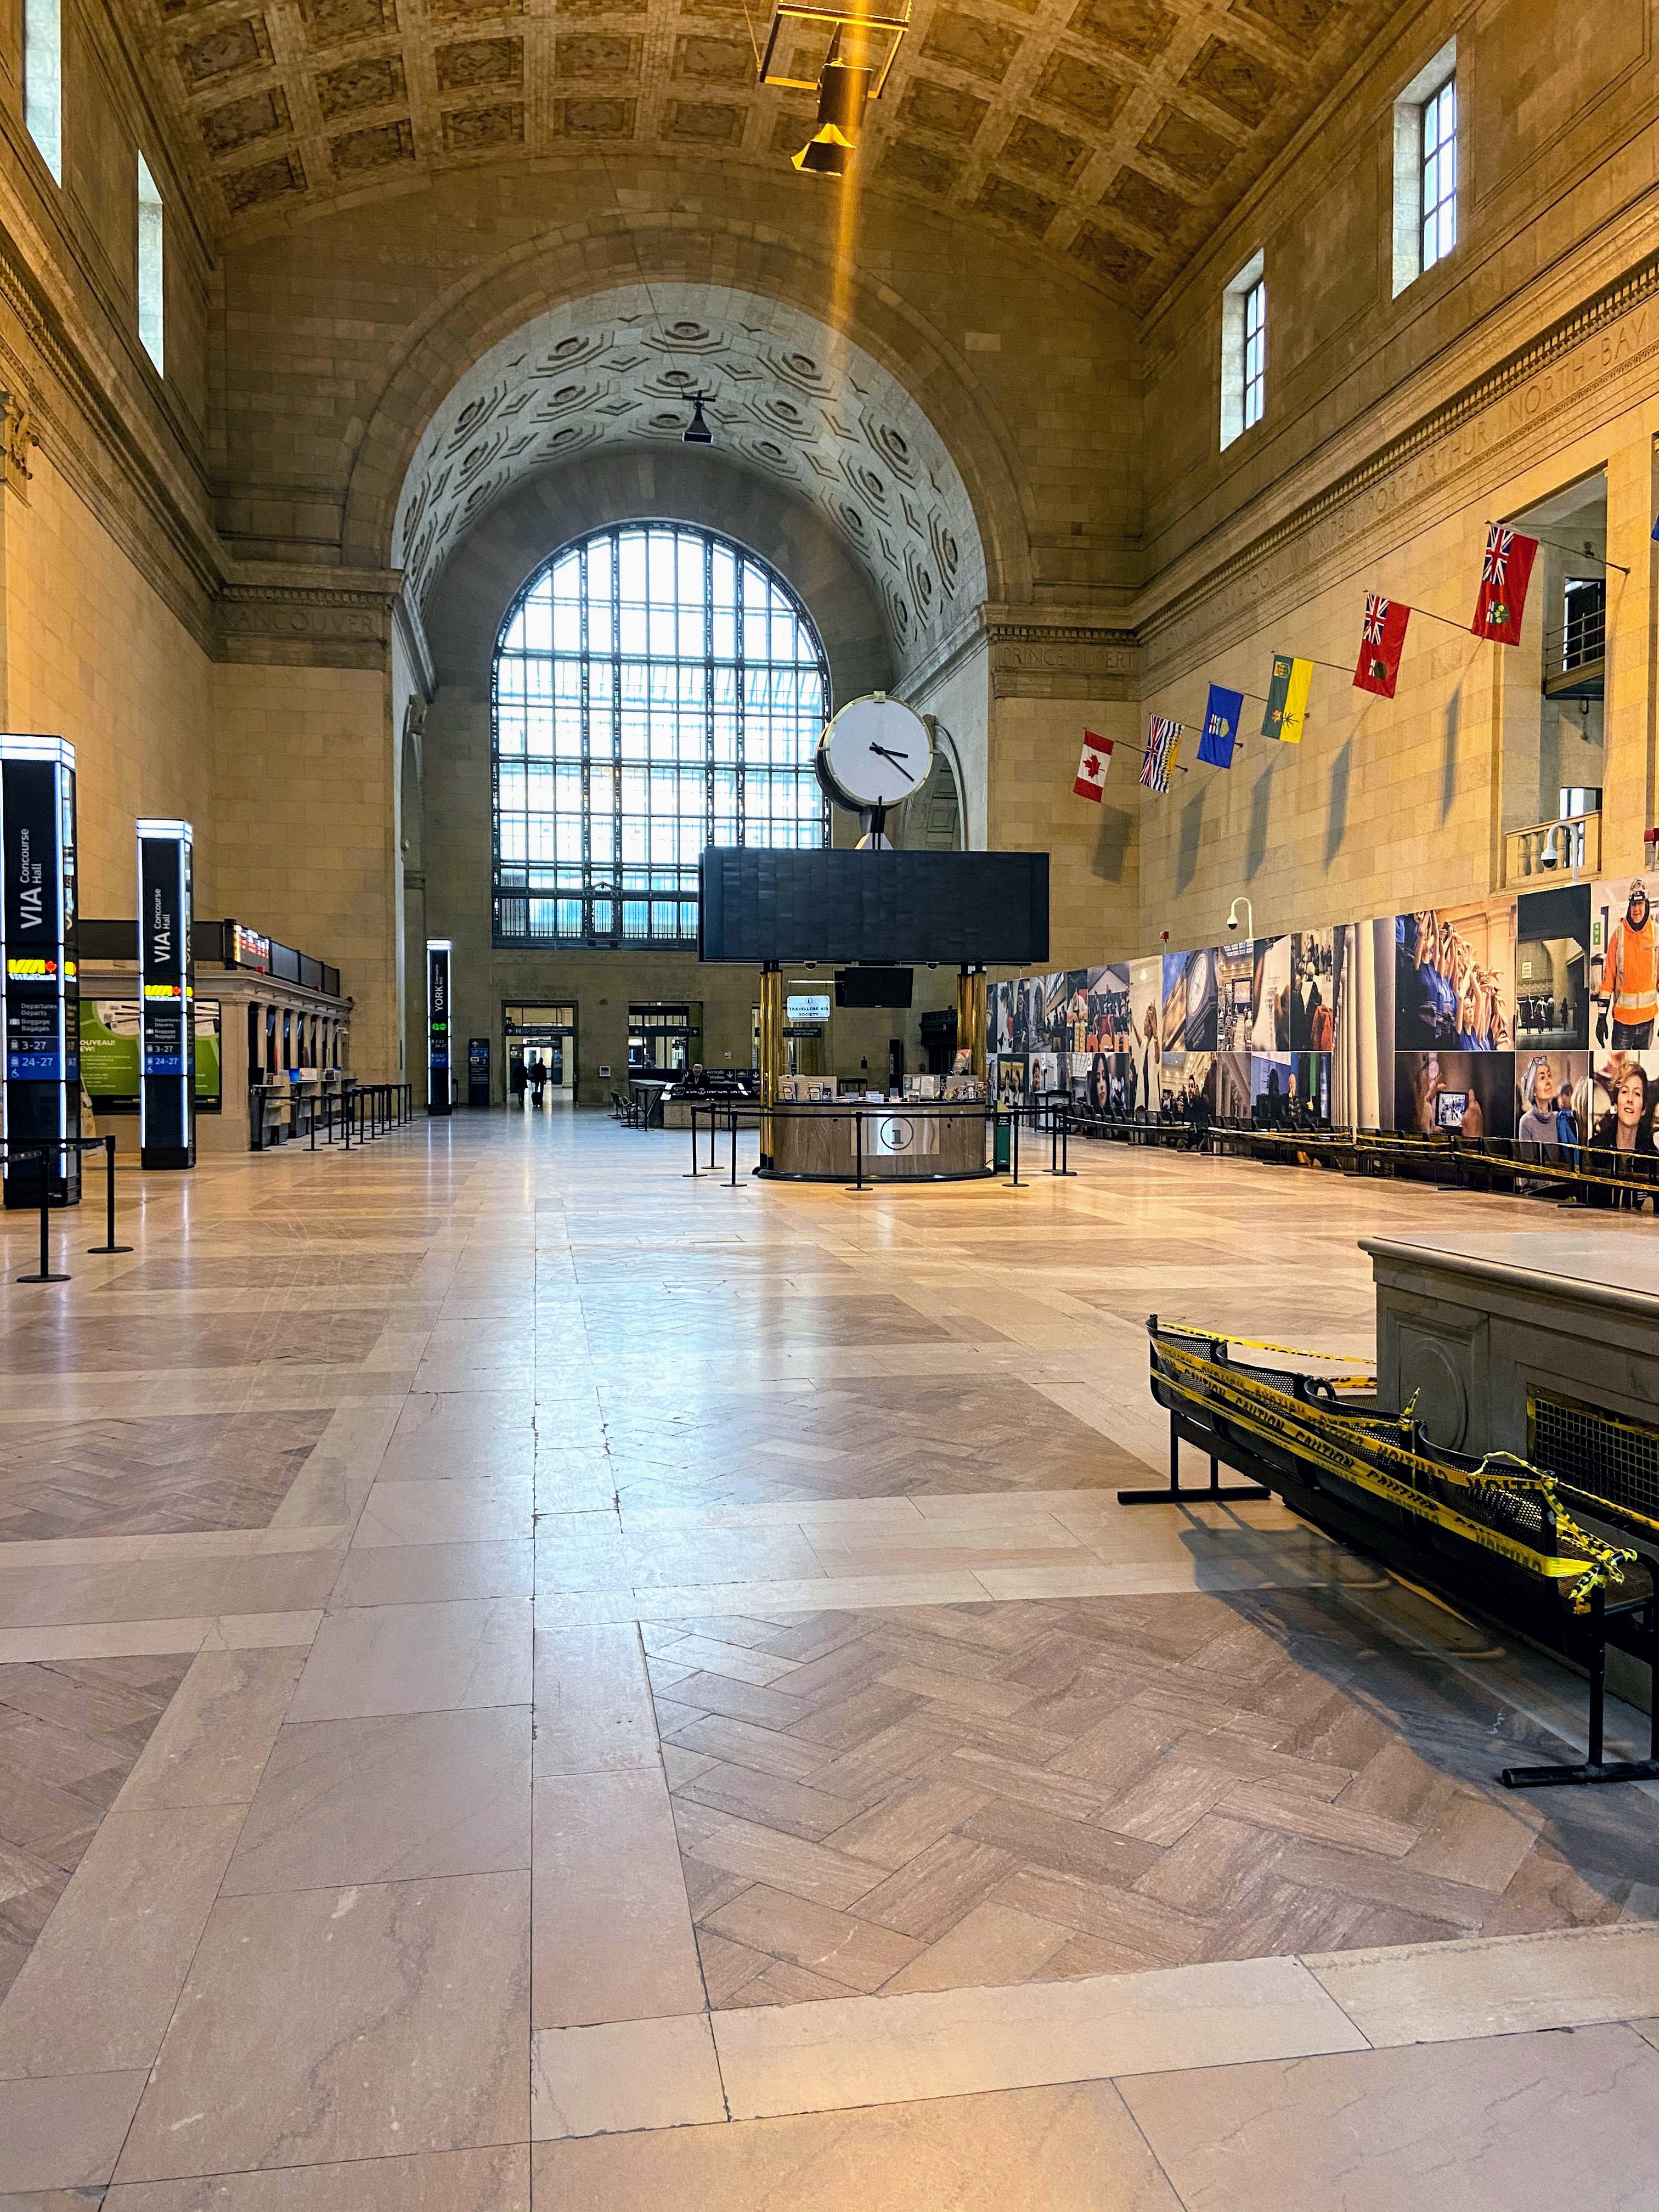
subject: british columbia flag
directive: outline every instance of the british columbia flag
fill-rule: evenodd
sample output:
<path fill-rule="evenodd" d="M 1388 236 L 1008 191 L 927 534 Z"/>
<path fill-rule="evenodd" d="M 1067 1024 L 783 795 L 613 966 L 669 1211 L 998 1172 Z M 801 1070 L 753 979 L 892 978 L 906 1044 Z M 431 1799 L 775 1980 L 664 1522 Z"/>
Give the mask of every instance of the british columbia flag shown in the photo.
<path fill-rule="evenodd" d="M 1168 793 L 1170 775 L 1176 766 L 1182 724 L 1155 715 L 1149 723 L 1149 738 L 1139 781 L 1142 785 L 1159 793 Z"/>

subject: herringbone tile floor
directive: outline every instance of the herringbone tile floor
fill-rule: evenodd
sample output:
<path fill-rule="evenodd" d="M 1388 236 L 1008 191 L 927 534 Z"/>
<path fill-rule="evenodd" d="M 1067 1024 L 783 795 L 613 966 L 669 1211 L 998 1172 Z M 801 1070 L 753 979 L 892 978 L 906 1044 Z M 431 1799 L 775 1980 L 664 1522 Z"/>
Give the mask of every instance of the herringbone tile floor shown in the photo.
<path fill-rule="evenodd" d="M 861 1376 L 855 1382 L 828 1382 L 785 1401 L 725 1395 L 705 1411 L 618 1391 L 604 1398 L 612 1456 L 626 1472 L 619 1487 L 633 1504 L 725 1504 L 993 1492 L 1106 1490 L 1146 1480 L 1145 1465 L 1124 1449 L 1053 1403 L 1037 1398 L 1017 1382 L 960 1373 L 948 1376 Z"/>
<path fill-rule="evenodd" d="M 1547 1737 L 1401 1626 L 1373 1621 L 1341 1593 L 1018 1602 L 767 1620 L 710 1620 L 644 1631 L 685 1873 L 709 1997 L 719 2007 L 1043 1979 L 1230 1959 L 1534 1931 L 1659 1914 L 1659 1856 L 1645 1800 L 1629 1793 L 1556 1793 L 1557 1803 L 1511 1799 L 1493 1783 L 1499 1765 L 1539 1757 Z"/>
<path fill-rule="evenodd" d="M 326 1412 L 153 1416 L 143 1419 L 26 1420 L 0 1425 L 0 1542 L 265 1527 L 328 1425 Z"/>
<path fill-rule="evenodd" d="M 190 1665 L 190 1655 L 0 1665 L 0 1997 L 9 1989 L 55 1904 Z"/>

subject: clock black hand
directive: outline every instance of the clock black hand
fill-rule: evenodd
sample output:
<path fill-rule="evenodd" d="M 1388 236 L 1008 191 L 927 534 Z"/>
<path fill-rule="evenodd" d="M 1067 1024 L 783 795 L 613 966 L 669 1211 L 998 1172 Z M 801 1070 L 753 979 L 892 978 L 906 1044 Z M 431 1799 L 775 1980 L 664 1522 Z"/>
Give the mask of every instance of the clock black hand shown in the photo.
<path fill-rule="evenodd" d="M 908 756 L 895 752 L 886 747 L 872 742 L 867 748 L 873 753 L 883 757 L 902 769 L 908 769 Z"/>

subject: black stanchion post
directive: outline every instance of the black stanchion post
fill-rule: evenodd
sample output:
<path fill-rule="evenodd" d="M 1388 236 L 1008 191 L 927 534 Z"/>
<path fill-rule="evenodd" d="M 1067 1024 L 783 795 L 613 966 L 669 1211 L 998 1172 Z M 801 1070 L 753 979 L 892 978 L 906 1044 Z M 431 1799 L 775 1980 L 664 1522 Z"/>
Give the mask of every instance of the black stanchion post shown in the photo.
<path fill-rule="evenodd" d="M 864 1115 L 856 1106 L 854 1110 L 855 1140 L 855 1188 L 860 1192 L 864 1187 L 864 1180 L 862 1171 L 862 1133 L 864 1124 Z"/>
<path fill-rule="evenodd" d="M 697 1144 L 697 1109 L 695 1103 L 690 1103 L 692 1167 L 691 1174 L 694 1178 L 697 1176 L 699 1170 Z"/>
<path fill-rule="evenodd" d="M 731 1187 L 735 1188 L 737 1184 L 738 1131 L 738 1109 L 734 1103 L 731 1110 L 730 1119 L 731 1148 Z"/>
<path fill-rule="evenodd" d="M 49 1267 L 49 1249 L 50 1176 L 46 1146 L 42 1146 L 38 1154 L 40 1194 L 40 1268 L 37 1273 L 21 1275 L 15 1279 L 18 1283 L 64 1281 L 70 1279 L 68 1274 L 54 1273 Z"/>
<path fill-rule="evenodd" d="M 112 1133 L 102 1139 L 106 1155 L 106 1241 L 103 1246 L 87 1248 L 89 1254 L 100 1253 L 114 1254 L 131 1252 L 133 1248 L 116 1243 L 116 1192 L 115 1172 L 116 1139 Z"/>
<path fill-rule="evenodd" d="M 1016 1104 L 1010 1108 L 1011 1130 L 1011 1188 L 1020 1188 L 1019 1176 L 1019 1139 L 1020 1109 Z"/>

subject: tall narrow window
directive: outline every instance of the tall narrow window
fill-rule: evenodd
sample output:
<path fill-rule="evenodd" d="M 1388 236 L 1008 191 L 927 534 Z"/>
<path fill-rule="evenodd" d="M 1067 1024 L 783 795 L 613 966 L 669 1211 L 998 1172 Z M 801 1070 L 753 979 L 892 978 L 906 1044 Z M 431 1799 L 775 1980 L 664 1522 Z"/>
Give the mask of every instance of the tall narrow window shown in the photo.
<path fill-rule="evenodd" d="M 1223 449 L 1261 419 L 1265 410 L 1267 315 L 1264 254 L 1259 251 L 1225 288 L 1222 296 L 1220 445 Z"/>
<path fill-rule="evenodd" d="M 137 155 L 137 283 L 139 336 L 159 373 L 164 370 L 164 213 L 162 199 L 142 152 Z"/>
<path fill-rule="evenodd" d="M 828 843 L 828 805 L 813 774 L 814 752 L 829 709 L 828 665 L 807 613 L 781 577 L 738 546 L 691 526 L 651 521 L 601 529 L 563 549 L 529 581 L 509 611 L 498 639 L 494 681 L 494 937 L 497 945 L 693 944 L 697 937 L 700 856 L 708 844 L 814 848 Z"/>
<path fill-rule="evenodd" d="M 1455 249 L 1458 231 L 1457 203 L 1459 179 L 1455 40 L 1449 40 L 1402 89 L 1394 105 L 1393 294 L 1397 296 L 1427 270 L 1446 259 Z"/>
<path fill-rule="evenodd" d="M 1456 241 L 1456 93 L 1455 75 L 1427 101 L 1422 111 L 1422 167 L 1421 185 L 1422 226 L 1421 268 L 1425 270 L 1450 253 Z"/>
<path fill-rule="evenodd" d="M 1267 301 L 1265 280 L 1258 279 L 1245 296 L 1242 401 L 1243 427 L 1248 429 L 1261 418 L 1265 402 L 1265 359 Z"/>
<path fill-rule="evenodd" d="M 62 183 L 62 80 L 60 0 L 24 0 L 23 27 L 24 117 L 27 127 L 57 183 Z"/>

